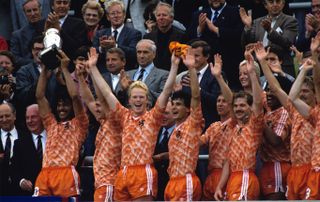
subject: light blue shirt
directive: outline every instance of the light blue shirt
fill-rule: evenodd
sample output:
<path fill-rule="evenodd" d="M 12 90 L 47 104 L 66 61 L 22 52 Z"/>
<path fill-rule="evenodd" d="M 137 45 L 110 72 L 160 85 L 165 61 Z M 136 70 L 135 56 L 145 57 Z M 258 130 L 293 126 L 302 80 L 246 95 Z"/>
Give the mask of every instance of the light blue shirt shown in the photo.
<path fill-rule="evenodd" d="M 143 76 L 142 81 L 145 82 L 145 80 L 150 73 L 154 66 L 154 64 L 152 63 L 150 64 L 144 68 L 145 71 Z M 139 66 L 137 71 L 135 73 L 133 77 L 133 79 L 135 82 L 138 78 L 140 74 L 140 72 L 142 68 L 143 67 Z"/>
<path fill-rule="evenodd" d="M 169 128 L 167 128 L 163 127 L 161 133 L 161 135 L 160 135 L 158 143 L 162 143 L 160 142 L 162 141 L 164 137 L 163 134 L 165 131 L 166 129 L 168 132 L 168 139 L 169 139 L 172 133 L 176 126 L 176 124 L 175 124 Z"/>

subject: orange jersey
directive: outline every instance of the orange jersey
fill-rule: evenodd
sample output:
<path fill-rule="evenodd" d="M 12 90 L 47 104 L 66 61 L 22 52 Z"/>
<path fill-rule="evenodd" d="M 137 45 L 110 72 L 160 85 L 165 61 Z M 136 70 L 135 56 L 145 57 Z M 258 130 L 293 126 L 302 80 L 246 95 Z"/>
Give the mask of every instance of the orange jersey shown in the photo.
<path fill-rule="evenodd" d="M 264 129 L 264 114 L 260 112 L 259 116 L 251 115 L 249 122 L 245 125 L 241 126 L 236 124 L 235 120 L 232 120 L 232 131 L 230 136 L 228 158 L 229 158 L 230 166 L 232 172 L 238 171 L 242 171 L 246 169 L 254 169 L 256 162 L 256 156 L 257 150 L 261 142 L 263 127 Z"/>
<path fill-rule="evenodd" d="M 115 178 L 120 167 L 121 157 L 121 136 L 122 128 L 117 124 L 110 123 L 107 119 L 103 119 L 100 123 L 101 125 L 96 137 L 95 145 L 96 147 L 94 156 L 93 161 L 93 168 L 95 180 L 95 188 L 98 188 L 102 186 L 110 185 L 114 185 Z"/>
<path fill-rule="evenodd" d="M 139 165 L 152 164 L 153 162 L 152 158 L 157 138 L 157 136 L 161 126 L 161 120 L 163 119 L 164 115 L 165 108 L 160 108 L 158 101 L 153 109 L 138 117 L 133 116 L 130 110 L 124 107 L 119 103 L 117 103 L 116 108 L 110 115 L 110 119 L 115 123 L 118 123 L 123 130 L 122 135 L 122 148 L 121 167 L 128 166 Z"/>
<path fill-rule="evenodd" d="M 209 128 L 206 131 L 200 138 L 201 142 L 201 144 L 205 144 L 209 146 L 209 160 L 208 171 L 210 171 L 216 168 L 221 168 L 223 167 L 223 163 L 224 161 L 227 157 L 228 144 L 227 143 L 231 128 L 230 126 L 231 118 L 222 123 L 219 121 L 211 124 Z"/>
<path fill-rule="evenodd" d="M 260 148 L 261 159 L 265 162 L 289 162 L 290 160 L 290 141 L 291 123 L 290 121 L 288 112 L 282 107 L 279 108 L 273 111 L 267 112 L 264 117 L 266 125 L 270 127 L 277 136 L 281 137 L 284 146 L 276 147 L 275 147 L 269 143 L 265 136 L 263 136 L 262 140 L 262 144 Z"/>
<path fill-rule="evenodd" d="M 188 117 L 184 122 L 175 128 L 171 136 L 168 144 L 169 154 L 169 164 L 168 173 L 170 178 L 184 176 L 189 173 L 189 174 L 195 172 L 196 167 L 197 163 L 199 150 L 200 136 L 202 132 L 204 122 L 201 109 L 201 104 L 195 109 L 191 109 L 190 115 Z"/>
<path fill-rule="evenodd" d="M 290 100 L 288 100 L 285 108 L 286 108 L 289 114 L 291 121 L 292 125 L 291 136 L 291 145 L 290 143 L 291 151 L 291 162 L 293 166 L 298 166 L 306 164 L 310 164 L 311 160 L 312 152 L 312 146 L 314 131 L 314 129 L 310 123 L 300 115 L 300 114 L 295 108 Z"/>
<path fill-rule="evenodd" d="M 79 152 L 82 145 L 86 137 L 89 122 L 85 111 L 83 111 L 71 120 L 63 123 L 58 123 L 52 113 L 48 113 L 43 119 L 43 123 L 45 128 L 47 132 L 47 139 L 45 152 L 43 160 L 43 167 L 58 167 L 69 166 L 71 165 L 76 166 L 79 156 Z"/>
<path fill-rule="evenodd" d="M 314 134 L 314 136 L 312 148 L 312 153 L 311 164 L 312 168 L 316 168 L 316 170 L 320 170 L 320 105 L 318 104 L 317 106 L 310 110 L 310 117 L 312 125 L 316 128 L 316 130 Z"/>

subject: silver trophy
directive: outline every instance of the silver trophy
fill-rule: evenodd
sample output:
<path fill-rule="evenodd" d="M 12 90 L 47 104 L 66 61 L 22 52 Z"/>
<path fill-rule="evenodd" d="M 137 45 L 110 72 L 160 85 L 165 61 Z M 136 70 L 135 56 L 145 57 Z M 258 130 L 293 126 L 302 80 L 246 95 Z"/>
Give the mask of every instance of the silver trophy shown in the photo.
<path fill-rule="evenodd" d="M 60 62 L 58 58 L 57 57 L 59 54 L 58 50 L 62 48 L 61 47 L 62 42 L 58 30 L 54 28 L 50 28 L 45 32 L 45 36 L 43 41 L 44 45 L 44 50 L 40 52 L 40 59 L 45 66 L 49 69 L 54 69 L 60 66 Z"/>

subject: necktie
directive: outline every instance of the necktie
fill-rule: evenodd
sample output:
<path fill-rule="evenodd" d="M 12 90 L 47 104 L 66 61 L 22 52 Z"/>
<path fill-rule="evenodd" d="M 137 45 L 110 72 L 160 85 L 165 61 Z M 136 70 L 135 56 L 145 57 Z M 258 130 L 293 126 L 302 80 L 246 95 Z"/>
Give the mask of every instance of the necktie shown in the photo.
<path fill-rule="evenodd" d="M 11 140 L 10 138 L 11 134 L 9 133 L 7 133 L 6 143 L 5 144 L 4 157 L 5 161 L 9 162 L 10 158 L 11 148 Z"/>
<path fill-rule="evenodd" d="M 212 19 L 212 23 L 213 23 L 217 20 L 219 13 L 220 12 L 216 11 L 215 10 L 214 15 Z"/>
<path fill-rule="evenodd" d="M 115 40 L 116 41 L 117 41 L 118 31 L 116 30 L 113 31 L 113 36 Z"/>
<path fill-rule="evenodd" d="M 137 80 L 140 81 L 144 80 L 143 79 L 144 74 L 145 70 L 146 69 L 142 69 L 141 68 L 140 73 Z"/>
<path fill-rule="evenodd" d="M 43 156 L 43 151 L 41 138 L 43 137 L 40 135 L 38 135 L 37 140 L 37 150 L 36 150 L 38 155 L 41 160 L 42 160 Z"/>
<path fill-rule="evenodd" d="M 168 138 L 169 133 L 166 129 L 165 130 L 162 134 L 163 135 L 163 139 L 161 141 L 159 147 L 160 145 L 159 150 L 160 153 L 164 152 L 167 152 L 168 150 L 168 144 L 169 136 Z"/>

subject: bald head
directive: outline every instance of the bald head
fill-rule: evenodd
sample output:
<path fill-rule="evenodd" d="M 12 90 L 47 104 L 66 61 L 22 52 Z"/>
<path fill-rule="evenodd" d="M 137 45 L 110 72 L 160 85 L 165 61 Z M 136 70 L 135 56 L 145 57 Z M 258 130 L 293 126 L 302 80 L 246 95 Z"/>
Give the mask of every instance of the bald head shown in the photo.
<path fill-rule="evenodd" d="M 41 133 L 44 129 L 44 127 L 41 120 L 39 113 L 39 108 L 37 104 L 33 104 L 33 105 L 28 106 L 26 112 L 26 123 L 28 130 L 32 133 L 37 135 L 41 134 Z"/>
<path fill-rule="evenodd" d="M 16 116 L 15 109 L 11 104 L 7 103 L 0 105 L 0 127 L 5 131 L 11 131 L 14 127 L 14 123 L 16 119 Z"/>

